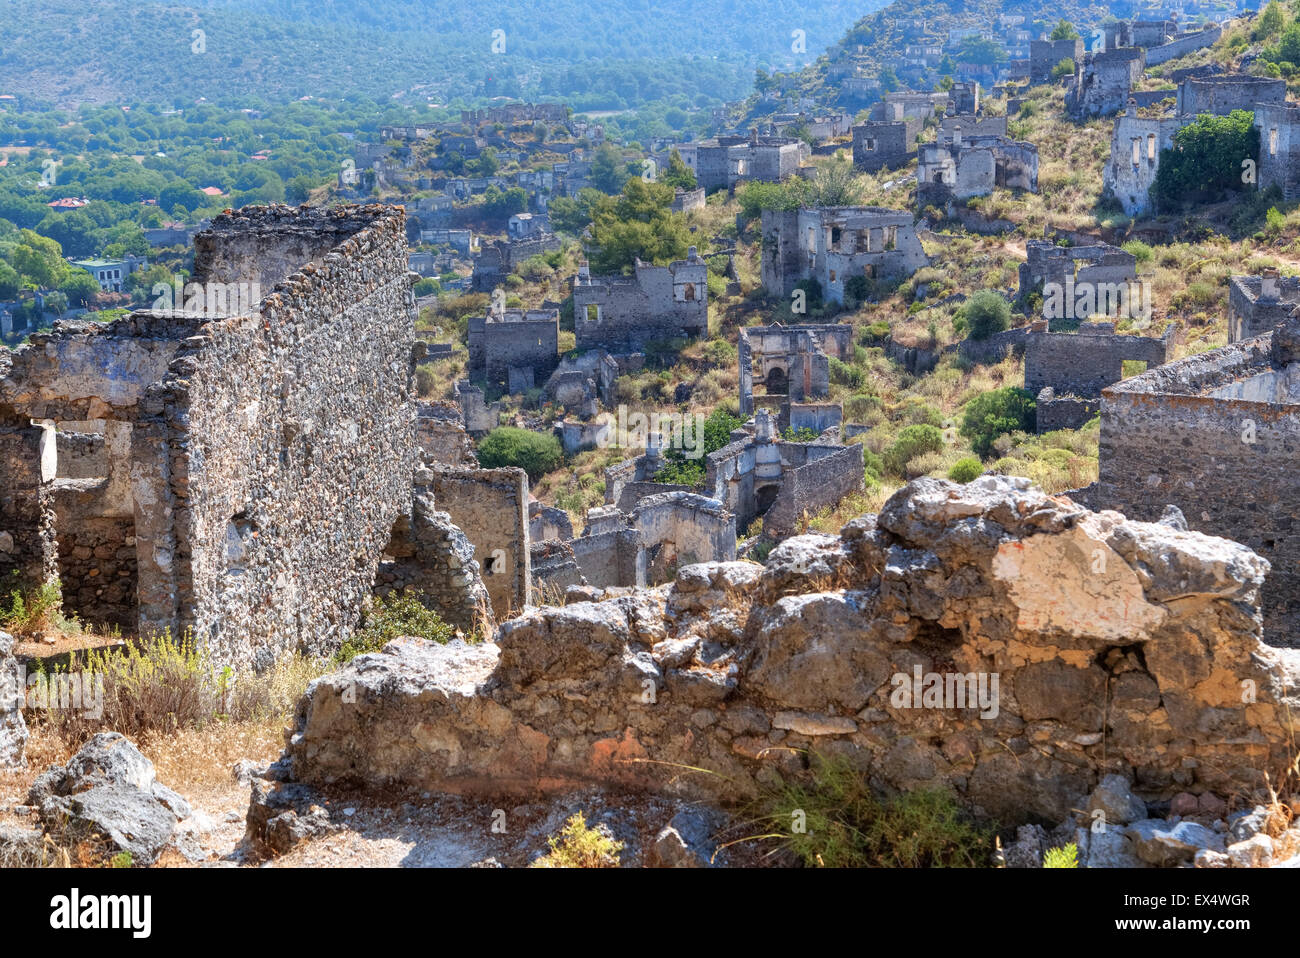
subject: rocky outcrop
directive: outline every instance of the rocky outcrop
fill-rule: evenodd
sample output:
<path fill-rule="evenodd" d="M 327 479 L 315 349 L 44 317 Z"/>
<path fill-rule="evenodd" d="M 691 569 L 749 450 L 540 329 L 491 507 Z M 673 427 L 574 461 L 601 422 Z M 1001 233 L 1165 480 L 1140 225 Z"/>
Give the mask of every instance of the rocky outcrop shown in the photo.
<path fill-rule="evenodd" d="M 7 633 L 0 631 L 0 770 L 26 768 L 24 751 L 28 735 L 22 712 L 25 693 L 17 660 L 13 655 L 14 638 Z"/>
<path fill-rule="evenodd" d="M 1014 479 L 988 476 L 963 486 L 932 478 L 915 481 L 892 497 L 879 514 L 850 522 L 838 536 L 796 536 L 774 549 L 766 566 L 740 561 L 687 566 L 670 585 L 604 600 L 536 610 L 500 626 L 494 644 L 398 642 L 314 683 L 300 703 L 285 759 L 293 781 L 447 791 L 556 790 L 581 782 L 633 785 L 709 799 L 732 800 L 805 769 L 810 750 L 843 755 L 885 789 L 950 788 L 974 811 L 1011 825 L 1037 816 L 1060 822 L 1092 796 L 1118 822 L 1144 819 L 1143 802 L 1256 787 L 1263 772 L 1283 767 L 1293 745 L 1287 723 L 1300 653 L 1263 645 L 1257 596 L 1269 564 L 1242 545 L 1162 524 L 1133 522 L 1114 512 L 1094 513 Z"/>

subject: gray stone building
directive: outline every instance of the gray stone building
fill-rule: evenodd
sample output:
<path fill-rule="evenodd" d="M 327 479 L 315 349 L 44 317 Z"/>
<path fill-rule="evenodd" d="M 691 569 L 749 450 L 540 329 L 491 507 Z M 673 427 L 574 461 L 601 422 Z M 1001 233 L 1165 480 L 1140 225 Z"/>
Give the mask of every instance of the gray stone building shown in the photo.
<path fill-rule="evenodd" d="M 1049 40 L 1031 40 L 1030 45 L 1029 72 L 1031 82 L 1036 84 L 1048 81 L 1054 67 L 1063 60 L 1068 59 L 1073 60 L 1076 65 L 1083 59 L 1084 51 L 1083 39 L 1053 41 Z"/>
<path fill-rule="evenodd" d="M 695 173 L 697 185 L 711 192 L 718 189 L 730 189 L 743 180 L 755 180 L 775 182 L 796 174 L 811 151 L 807 143 L 797 138 L 781 137 L 761 137 L 755 129 L 747 136 L 721 136 L 704 141 L 678 144 L 675 148 L 686 165 Z"/>
<path fill-rule="evenodd" d="M 853 326 L 846 324 L 784 326 L 776 324 L 767 326 L 743 327 L 738 331 L 740 414 L 747 416 L 753 413 L 755 406 L 754 383 L 762 384 L 764 395 L 784 404 L 829 396 L 829 357 L 848 362 L 852 359 Z"/>
<path fill-rule="evenodd" d="M 916 156 L 917 148 L 916 140 L 922 128 L 921 120 L 914 118 L 907 118 L 894 121 L 867 122 L 852 127 L 854 165 L 859 169 L 868 172 L 904 167 Z"/>
<path fill-rule="evenodd" d="M 1283 276 L 1275 269 L 1265 269 L 1260 276 L 1234 276 L 1230 278 L 1229 293 L 1229 319 L 1228 330 L 1229 342 L 1236 342 L 1271 332 L 1275 326 L 1287 319 L 1300 302 L 1300 276 Z"/>
<path fill-rule="evenodd" d="M 498 387 L 503 386 L 513 395 L 536 387 L 545 382 L 559 363 L 558 349 L 559 309 L 528 310 L 499 308 L 490 310 L 487 315 L 469 318 L 468 326 L 469 373 L 472 379 L 480 379 Z"/>
<path fill-rule="evenodd" d="M 1084 60 L 1076 60 L 1075 72 L 1065 94 L 1066 113 L 1075 120 L 1084 120 L 1094 117 L 1112 115 L 1126 109 L 1133 88 L 1143 73 L 1145 62 L 1143 51 L 1139 48 L 1129 47 L 1097 53 Z"/>
<path fill-rule="evenodd" d="M 1010 139 L 1007 135 L 1006 118 L 949 117 L 943 121 L 935 142 L 919 146 L 917 174 L 917 202 L 920 209 L 931 205 L 943 208 L 950 201 L 991 194 L 994 188 L 1017 189 L 1036 193 L 1038 188 L 1038 150 L 1034 144 Z"/>
<path fill-rule="evenodd" d="M 573 286 L 576 343 L 580 349 L 602 348 L 614 351 L 639 349 L 651 340 L 708 335 L 708 266 L 692 245 L 686 259 L 659 267 L 637 261 L 632 275 L 593 277 L 585 263 L 580 267 Z"/>
<path fill-rule="evenodd" d="M 842 302 L 846 283 L 857 276 L 872 280 L 895 280 L 905 278 L 930 262 L 918 239 L 910 212 L 876 207 L 830 207 L 789 211 L 763 210 L 761 282 L 770 295 L 788 297 L 801 280 L 817 280 L 827 301 Z"/>

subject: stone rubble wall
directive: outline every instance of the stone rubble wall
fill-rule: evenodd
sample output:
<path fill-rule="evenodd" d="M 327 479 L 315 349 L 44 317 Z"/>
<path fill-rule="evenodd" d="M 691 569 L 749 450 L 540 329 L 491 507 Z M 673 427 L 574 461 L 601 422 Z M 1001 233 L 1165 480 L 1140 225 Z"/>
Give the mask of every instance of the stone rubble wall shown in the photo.
<path fill-rule="evenodd" d="M 299 705 L 285 758 L 297 782 L 453 792 L 554 791 L 582 782 L 632 785 L 709 800 L 738 800 L 806 772 L 808 750 L 843 756 L 885 790 L 949 787 L 970 809 L 1009 825 L 1038 817 L 1060 822 L 1106 774 L 1124 774 L 1140 797 L 1153 802 L 1180 792 L 1230 794 L 1282 769 L 1295 753 L 1287 712 L 1295 713 L 1300 653 L 1263 644 L 1257 598 L 1268 564 L 1242 545 L 1165 525 L 1092 512 L 1012 478 L 986 476 L 966 486 L 926 478 L 901 489 L 878 514 L 853 521 L 837 536 L 798 536 L 775 549 L 765 567 L 743 561 L 683 567 L 673 584 L 604 601 L 540 609 L 501 625 L 493 645 L 440 645 L 402 640 L 314 683 Z M 955 698 L 910 702 L 900 693 L 918 676 L 968 675 L 998 692 L 976 707 Z"/>

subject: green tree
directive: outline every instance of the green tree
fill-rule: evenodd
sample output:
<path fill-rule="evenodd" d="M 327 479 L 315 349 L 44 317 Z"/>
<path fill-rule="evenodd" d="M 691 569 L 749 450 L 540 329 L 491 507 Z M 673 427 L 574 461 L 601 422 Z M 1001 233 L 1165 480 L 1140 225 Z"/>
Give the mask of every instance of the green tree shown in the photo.
<path fill-rule="evenodd" d="M 67 278 L 58 286 L 59 290 L 66 296 L 69 303 L 75 307 L 82 307 L 87 305 L 88 301 L 100 292 L 99 285 L 90 273 L 82 269 L 69 270 Z"/>
<path fill-rule="evenodd" d="M 1058 62 L 1052 69 L 1050 75 L 1053 80 L 1066 76 L 1073 76 L 1076 70 L 1076 65 L 1073 59 L 1067 57 Z"/>
<path fill-rule="evenodd" d="M 1029 391 L 1018 387 L 1006 387 L 984 393 L 972 400 L 965 408 L 959 433 L 970 441 L 975 452 L 982 457 L 988 457 L 994 442 L 1001 435 L 1017 431 L 1030 432 L 1036 427 L 1036 406 L 1034 397 Z"/>
<path fill-rule="evenodd" d="M 1252 39 L 1257 42 L 1267 40 L 1282 32 L 1286 22 L 1286 17 L 1277 0 L 1271 0 L 1257 20 L 1252 34 Z"/>
<path fill-rule="evenodd" d="M 691 190 L 696 189 L 697 183 L 695 174 L 683 160 L 678 150 L 674 148 L 671 152 L 668 169 L 660 178 L 661 182 L 676 189 Z"/>
<path fill-rule="evenodd" d="M 607 142 L 598 147 L 592 160 L 591 181 L 594 187 L 607 194 L 618 194 L 630 177 L 620 151 L 610 143 Z"/>
<path fill-rule="evenodd" d="M 967 330 L 969 338 L 976 340 L 984 340 L 994 334 L 1008 329 L 1010 325 L 1011 308 L 1006 299 L 993 290 L 981 290 L 972 295 L 968 301 L 959 309 L 958 318 Z"/>
<path fill-rule="evenodd" d="M 1254 113 L 1236 109 L 1227 116 L 1202 115 L 1176 133 L 1172 149 L 1162 150 L 1152 194 L 1158 205 L 1169 207 L 1185 202 L 1190 195 L 1199 194 L 1217 197 L 1227 190 L 1241 188 L 1244 161 L 1259 162 L 1259 131 L 1254 125 Z"/>
<path fill-rule="evenodd" d="M 684 258 L 691 238 L 682 215 L 672 213 L 673 188 L 662 183 L 628 179 L 619 198 L 602 197 L 593 207 L 592 239 L 587 251 L 592 270 L 598 273 L 616 273 L 632 267 L 637 259 L 661 265 Z"/>
<path fill-rule="evenodd" d="M 559 468 L 563 461 L 563 452 L 557 437 L 514 427 L 500 427 L 488 433 L 479 443 L 477 452 L 480 463 L 484 468 L 518 467 L 524 469 L 533 483 L 542 476 Z"/>
<path fill-rule="evenodd" d="M 1060 19 L 1049 35 L 1049 39 L 1053 41 L 1058 41 L 1078 39 L 1080 36 L 1074 25 L 1065 19 Z"/>
<path fill-rule="evenodd" d="M 981 65 L 994 65 L 1007 59 L 1007 54 L 1004 48 L 995 40 L 982 37 L 966 37 L 960 43 L 957 58 L 959 62 Z"/>

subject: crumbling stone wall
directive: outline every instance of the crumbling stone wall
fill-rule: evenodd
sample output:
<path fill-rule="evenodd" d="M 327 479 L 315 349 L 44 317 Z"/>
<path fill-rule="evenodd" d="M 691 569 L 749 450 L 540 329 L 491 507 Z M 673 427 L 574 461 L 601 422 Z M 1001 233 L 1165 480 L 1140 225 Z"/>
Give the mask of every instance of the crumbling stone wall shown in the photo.
<path fill-rule="evenodd" d="M 1294 534 L 1300 490 L 1294 465 L 1300 446 L 1300 392 L 1294 326 L 1289 324 L 1272 333 L 1173 362 L 1111 386 L 1103 393 L 1099 481 L 1084 497 L 1094 508 L 1114 508 L 1136 518 L 1155 518 L 1167 503 L 1180 508 L 1193 529 L 1223 533 L 1257 552 L 1272 565 L 1263 589 L 1265 636 L 1270 643 L 1300 645 L 1300 538 Z"/>
<path fill-rule="evenodd" d="M 1145 54 L 1147 66 L 1152 66 L 1184 56 L 1196 50 L 1212 46 L 1222 35 L 1222 27 L 1218 24 L 1211 24 L 1198 32 L 1184 35 L 1169 42 L 1149 47 Z"/>
<path fill-rule="evenodd" d="M 1104 243 L 1085 246 L 1058 246 L 1053 242 L 1042 240 L 1029 240 L 1026 244 L 1027 261 L 1019 266 L 1019 296 L 1023 298 L 1036 291 L 1041 292 L 1046 284 L 1054 284 L 1061 289 L 1070 291 L 1084 284 L 1131 284 L 1137 277 L 1135 256 L 1117 247 Z"/>
<path fill-rule="evenodd" d="M 501 308 L 481 317 L 470 317 L 468 324 L 469 371 L 472 378 L 480 378 L 499 386 L 506 386 L 513 394 L 545 381 L 559 363 L 558 349 L 559 309 L 518 310 Z"/>
<path fill-rule="evenodd" d="M 611 276 L 592 278 L 586 265 L 581 266 L 573 286 L 574 316 L 577 346 L 582 349 L 601 348 L 612 350 L 642 349 L 651 340 L 708 335 L 708 266 L 692 245 L 686 260 L 659 267 L 637 261 L 632 277 Z"/>
<path fill-rule="evenodd" d="M 939 142 L 920 145 L 918 156 L 917 179 L 917 205 L 922 209 L 931 205 L 943 208 L 952 200 L 988 195 L 997 187 L 1038 192 L 1038 149 L 1031 143 L 1011 140 L 1003 135 L 966 134 L 959 128 L 955 128 L 946 135 L 941 131 Z"/>
<path fill-rule="evenodd" d="M 452 466 L 479 466 L 473 443 L 463 424 L 462 412 L 454 402 L 419 404 L 417 412 L 416 440 L 421 452 L 426 460 Z"/>
<path fill-rule="evenodd" d="M 541 602 L 562 597 L 569 586 L 588 584 L 578 564 L 571 543 L 555 540 L 533 541 L 530 547 L 530 564 L 535 590 L 541 594 Z"/>
<path fill-rule="evenodd" d="M 647 558 L 640 534 L 633 525 L 630 515 L 615 507 L 599 507 L 588 511 L 585 527 L 582 535 L 570 541 L 575 559 L 588 583 L 596 588 L 625 587 L 644 587 L 647 582 Z"/>
<path fill-rule="evenodd" d="M 55 474 L 49 455 L 43 472 L 43 449 L 53 450 L 52 430 L 23 424 L 14 417 L 7 423 L 0 407 L 0 580 L 10 584 L 16 580 L 21 587 L 31 587 L 54 579 L 58 575 L 54 504 L 50 482 Z"/>
<path fill-rule="evenodd" d="M 646 583 L 652 585 L 671 580 L 679 567 L 699 562 L 735 560 L 736 554 L 736 518 L 716 500 L 684 491 L 673 491 L 641 499 L 631 517 L 632 524 L 639 534 L 641 543 L 646 552 Z"/>
<path fill-rule="evenodd" d="M 1287 104 L 1260 104 L 1255 106 L 1255 125 L 1260 134 L 1260 156 L 1258 172 L 1258 185 L 1261 190 L 1277 185 L 1287 202 L 1300 201 L 1300 108 Z"/>
<path fill-rule="evenodd" d="M 894 121 L 867 122 L 852 127 L 853 150 L 853 160 L 856 167 L 866 172 L 876 172 L 882 169 L 892 169 L 906 166 L 916 154 L 916 139 L 921 130 L 921 120 L 913 118 Z"/>
<path fill-rule="evenodd" d="M 427 483 L 439 508 L 446 511 L 472 544 L 489 595 L 494 616 L 499 619 L 521 611 L 531 604 L 532 575 L 529 566 L 528 478 L 520 468 L 476 469 L 433 466 L 427 478 Z"/>
<path fill-rule="evenodd" d="M 298 709 L 286 756 L 289 779 L 310 783 L 478 793 L 561 791 L 580 783 L 632 785 L 711 801 L 755 797 L 764 782 L 805 776 L 808 751 L 833 752 L 890 790 L 952 789 L 971 810 L 1006 825 L 1037 818 L 1062 821 L 1105 774 L 1121 773 L 1145 801 L 1160 801 L 1186 790 L 1224 795 L 1255 787 L 1290 761 L 1295 745 L 1287 714 L 1298 706 L 1290 678 L 1298 654 L 1261 643 L 1257 599 L 1267 563 L 1235 542 L 1086 510 L 1006 477 L 984 477 L 965 487 L 927 478 L 900 490 L 879 513 L 845 525 L 839 536 L 801 536 L 775 549 L 765 567 L 743 562 L 687 566 L 671 586 L 606 601 L 540 609 L 501 626 L 493 645 L 397 643 L 313 684 Z M 682 774 L 684 766 L 718 773 Z"/>
<path fill-rule="evenodd" d="M 414 309 L 408 269 L 404 216 L 398 208 L 371 206 L 331 210 L 257 206 L 218 217 L 196 243 L 196 276 L 201 281 L 235 282 L 258 264 L 292 262 L 310 236 L 330 237 L 328 251 L 278 283 L 251 314 L 204 322 L 187 338 L 178 338 L 174 319 L 162 319 L 177 350 L 166 377 L 146 389 L 132 443 L 141 628 L 189 629 L 220 661 L 262 667 L 291 648 L 320 653 L 336 647 L 353 629 L 397 516 L 409 513 L 415 456 L 412 352 Z"/>
<path fill-rule="evenodd" d="M 835 507 L 846 495 L 863 490 L 864 484 L 863 447 L 859 444 L 847 446 L 832 446 L 819 443 L 782 443 L 782 457 L 789 462 L 782 478 L 780 490 L 763 517 L 764 533 L 777 537 L 794 534 L 805 516 L 814 516 L 824 509 Z"/>
<path fill-rule="evenodd" d="M 1127 215 L 1137 215 L 1151 210 L 1149 191 L 1155 182 L 1161 150 L 1172 149 L 1176 133 L 1187 123 L 1182 117 L 1142 117 L 1138 115 L 1137 100 L 1130 100 L 1126 113 L 1116 118 L 1111 142 L 1110 159 L 1103 172 L 1104 188 L 1117 199 Z"/>
<path fill-rule="evenodd" d="M 1055 333 L 1042 328 L 1031 331 L 1025 343 L 1025 388 L 1035 393 L 1050 386 L 1059 394 L 1072 394 L 1084 398 L 1098 398 L 1105 388 L 1123 379 L 1123 361 L 1145 361 L 1149 368 L 1165 363 L 1168 357 L 1173 329 L 1171 323 L 1161 338 L 1116 334 L 1114 322 L 1084 322 L 1075 333 Z"/>
<path fill-rule="evenodd" d="M 1192 76 L 1179 83 L 1176 98 L 1176 114 L 1194 116 L 1202 114 L 1225 116 L 1235 110 L 1254 111 L 1259 104 L 1284 104 L 1286 100 L 1286 80 L 1242 74 L 1225 74 L 1205 77 Z"/>
<path fill-rule="evenodd" d="M 439 614 L 443 620 L 468 635 L 489 633 L 492 623 L 490 601 L 473 545 L 446 512 L 437 511 L 435 497 L 422 480 L 414 488 L 411 515 L 400 517 L 394 525 L 384 558 L 377 569 L 374 593 L 381 595 L 411 590 L 423 604 Z"/>
<path fill-rule="evenodd" d="M 1266 269 L 1261 276 L 1230 276 L 1229 291 L 1229 319 L 1228 330 L 1229 342 L 1235 342 L 1271 332 L 1274 327 L 1285 321 L 1300 302 L 1300 277 L 1280 275 L 1276 269 Z"/>
<path fill-rule="evenodd" d="M 1030 40 L 1029 80 L 1035 84 L 1047 82 L 1050 78 L 1052 69 L 1064 59 L 1072 59 L 1076 65 L 1082 61 L 1084 54 L 1084 43 L 1081 39 L 1055 41 L 1045 40 Z"/>
<path fill-rule="evenodd" d="M 1065 110 L 1073 119 L 1082 120 L 1093 117 L 1110 115 L 1126 109 L 1132 90 L 1141 76 L 1146 64 L 1143 51 L 1138 48 L 1122 48 L 1091 55 L 1085 60 L 1077 60 L 1073 79 L 1065 94 Z"/>

